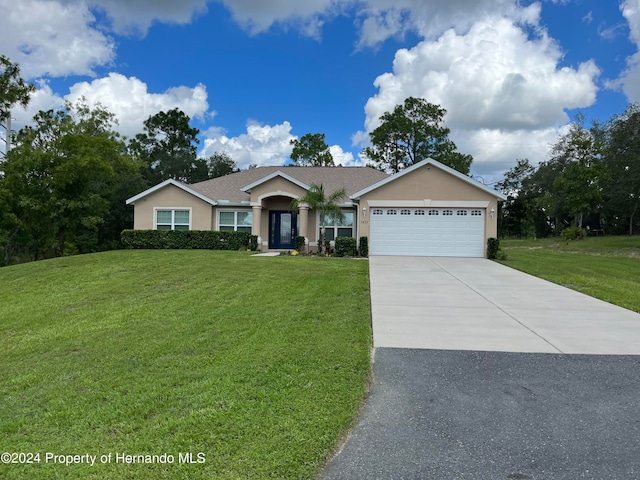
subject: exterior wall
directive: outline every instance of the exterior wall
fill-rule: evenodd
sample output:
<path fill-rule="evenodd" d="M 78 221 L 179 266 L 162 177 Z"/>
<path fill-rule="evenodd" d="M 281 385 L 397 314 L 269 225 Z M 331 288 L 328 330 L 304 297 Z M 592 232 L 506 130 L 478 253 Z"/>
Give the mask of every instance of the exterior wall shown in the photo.
<path fill-rule="evenodd" d="M 289 202 L 294 198 L 300 198 L 306 194 L 305 190 L 282 177 L 276 177 L 268 181 L 251 189 L 251 204 L 259 203 L 261 199 L 268 197 L 276 196 L 280 195 L 289 198 Z"/>
<path fill-rule="evenodd" d="M 167 185 L 167 186 L 136 201 L 134 207 L 134 229 L 141 230 L 150 230 L 154 228 L 154 208 L 191 208 L 191 230 L 211 230 L 213 227 L 213 207 L 209 204 L 173 185 Z"/>
<path fill-rule="evenodd" d="M 483 191 L 444 171 L 433 165 L 426 165 L 418 169 L 380 187 L 360 197 L 359 236 L 369 236 L 370 230 L 370 214 L 371 208 L 370 201 L 404 201 L 411 202 L 427 200 L 451 202 L 462 201 L 488 202 L 485 218 L 485 254 L 486 252 L 486 238 L 497 237 L 497 197 Z M 362 215 L 362 207 L 367 207 L 367 216 Z M 492 209 L 495 213 L 492 218 L 491 213 Z"/>

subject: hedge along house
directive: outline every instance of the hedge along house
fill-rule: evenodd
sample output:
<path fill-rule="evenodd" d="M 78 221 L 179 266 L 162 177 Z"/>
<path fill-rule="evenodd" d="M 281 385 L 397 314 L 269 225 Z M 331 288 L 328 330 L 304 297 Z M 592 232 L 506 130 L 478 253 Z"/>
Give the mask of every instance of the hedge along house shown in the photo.
<path fill-rule="evenodd" d="M 127 200 L 127 204 L 134 205 L 134 229 L 219 230 L 247 231 L 257 236 L 260 250 L 286 250 L 294 248 L 296 236 L 303 236 L 311 252 L 317 250 L 320 233 L 320 215 L 302 203 L 297 211 L 290 211 L 291 200 L 303 197 L 312 184 L 322 185 L 327 194 L 341 188 L 346 190 L 347 196 L 341 206 L 346 219 L 340 224 L 330 220 L 326 223 L 326 238 L 333 241 L 337 236 L 368 237 L 370 255 L 406 255 L 482 257 L 486 255 L 486 239 L 497 235 L 497 203 L 506 199 L 502 194 L 438 162 L 427 159 L 393 176 L 369 167 L 304 167 L 292 166 L 260 167 L 190 185 L 173 180 L 167 180 Z"/>

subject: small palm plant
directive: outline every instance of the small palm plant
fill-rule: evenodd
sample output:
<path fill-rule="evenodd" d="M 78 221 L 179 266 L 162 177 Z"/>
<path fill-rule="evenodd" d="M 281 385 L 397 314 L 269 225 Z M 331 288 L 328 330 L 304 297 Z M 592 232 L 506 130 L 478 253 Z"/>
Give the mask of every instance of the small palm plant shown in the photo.
<path fill-rule="evenodd" d="M 306 194 L 302 197 L 291 202 L 291 210 L 297 211 L 301 203 L 308 205 L 310 210 L 316 211 L 320 213 L 321 232 L 321 242 L 318 250 L 320 254 L 326 254 L 326 247 L 325 224 L 327 217 L 332 217 L 337 222 L 344 222 L 344 216 L 338 203 L 346 197 L 346 192 L 344 188 L 335 191 L 328 196 L 326 195 L 322 184 L 318 185 L 312 184 Z"/>

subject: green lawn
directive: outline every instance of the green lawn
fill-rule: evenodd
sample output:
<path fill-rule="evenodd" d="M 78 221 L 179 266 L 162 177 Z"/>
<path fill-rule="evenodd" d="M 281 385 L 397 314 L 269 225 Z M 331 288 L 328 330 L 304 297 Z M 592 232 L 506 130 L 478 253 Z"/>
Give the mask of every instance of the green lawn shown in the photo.
<path fill-rule="evenodd" d="M 0 464 L 1 478 L 183 478 L 187 479 L 313 478 L 354 420 L 365 395 L 370 372 L 371 335 L 367 261 L 358 260 L 290 257 L 252 257 L 242 252 L 182 251 L 119 251 L 36 262 L 0 269 L 0 451 L 40 453 L 40 463 L 28 465 Z M 135 464 L 116 463 L 116 455 L 173 455 L 173 463 Z M 96 466 L 53 464 L 46 452 L 58 455 L 97 455 Z M 192 453 L 194 464 L 184 463 L 184 453 Z"/>
<path fill-rule="evenodd" d="M 640 313 L 640 237 L 618 236 L 616 237 L 590 237 L 580 240 L 568 242 L 558 238 L 538 240 L 501 240 L 501 246 L 509 258 L 502 263 L 514 268 L 568 287 Z"/>

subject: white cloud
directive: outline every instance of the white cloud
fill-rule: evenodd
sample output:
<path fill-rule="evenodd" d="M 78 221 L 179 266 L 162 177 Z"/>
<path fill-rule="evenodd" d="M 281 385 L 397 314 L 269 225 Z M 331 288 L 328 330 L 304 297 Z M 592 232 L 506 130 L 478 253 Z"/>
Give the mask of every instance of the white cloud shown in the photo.
<path fill-rule="evenodd" d="M 569 121 L 564 109 L 587 107 L 595 102 L 597 87 L 594 82 L 600 71 L 593 61 L 584 62 L 576 68 L 557 68 L 563 54 L 556 44 L 541 29 L 532 40 L 515 21 L 502 17 L 486 17 L 473 25 L 465 35 L 459 35 L 452 29 L 447 31 L 435 41 L 424 40 L 412 49 L 401 49 L 396 54 L 392 72 L 379 76 L 374 83 L 379 89 L 378 94 L 368 100 L 365 109 L 365 128 L 367 133 L 378 127 L 380 115 L 400 104 L 409 96 L 420 97 L 447 109 L 446 124 L 452 131 L 452 137 L 462 153 L 471 153 L 477 163 L 496 163 L 514 160 L 525 156 L 534 157 L 536 152 L 546 152 L 546 147 L 531 150 L 529 136 L 534 139 L 533 144 L 539 145 L 553 140 L 553 132 Z M 353 140 L 362 142 L 367 137 L 360 131 Z M 532 161 L 541 160 L 537 155 Z"/>
<path fill-rule="evenodd" d="M 640 101 L 640 0 L 625 0 L 620 7 L 622 13 L 628 23 L 630 31 L 629 39 L 638 46 L 638 52 L 627 58 L 627 68 L 621 75 L 619 79 L 613 82 L 608 82 L 607 86 L 611 88 L 616 88 L 621 87 L 629 102 L 636 102 Z"/>
<path fill-rule="evenodd" d="M 358 159 L 354 159 L 352 152 L 345 152 L 341 147 L 337 145 L 329 146 L 329 149 L 333 157 L 334 163 L 335 165 L 350 166 L 360 165 L 363 163 Z"/>
<path fill-rule="evenodd" d="M 273 126 L 261 124 L 255 121 L 249 120 L 246 126 L 246 132 L 235 137 L 228 137 L 224 129 L 217 127 L 212 127 L 204 133 L 205 137 L 204 146 L 199 156 L 206 157 L 218 152 L 225 152 L 230 155 L 233 160 L 237 162 L 240 168 L 244 169 L 253 164 L 264 166 L 283 165 L 289 161 L 292 149 L 291 140 L 299 138 L 291 134 L 292 126 L 288 121 Z M 351 152 L 345 152 L 339 145 L 332 145 L 330 149 L 336 165 L 352 166 L 361 163 L 355 160 Z"/>
<path fill-rule="evenodd" d="M 112 22 L 111 26 L 117 33 L 128 33 L 133 30 L 144 34 L 154 21 L 170 23 L 185 24 L 189 23 L 195 15 L 206 12 L 207 0 L 85 0 L 92 7 L 104 11 Z M 66 4 L 86 3 L 78 0 L 60 0 Z"/>
<path fill-rule="evenodd" d="M 437 36 L 449 28 L 453 28 L 460 32 L 464 32 L 470 28 L 475 18 L 488 15 L 503 14 L 523 22 L 528 22 L 533 10 L 540 8 L 537 4 L 524 8 L 515 0 L 450 0 L 441 2 L 418 0 L 308 0 L 302 1 L 280 0 L 221 0 L 231 12 L 235 21 L 252 34 L 265 32 L 275 25 L 292 26 L 309 36 L 318 37 L 324 20 L 346 12 L 355 13 L 360 32 L 359 47 L 374 47 L 389 38 L 401 36 L 411 30 L 428 38 Z"/>
<path fill-rule="evenodd" d="M 317 37 L 322 26 L 321 17 L 333 16 L 340 8 L 338 4 L 346 4 L 353 3 L 336 0 L 306 0 L 302 1 L 280 0 L 271 0 L 267 2 L 263 0 L 222 0 L 225 5 L 232 13 L 234 20 L 252 34 L 256 34 L 267 31 L 275 24 L 291 24 L 300 29 L 301 32 L 309 36 Z"/>
<path fill-rule="evenodd" d="M 23 76 L 28 79 L 44 76 L 92 75 L 95 66 L 110 64 L 115 56 L 113 40 L 94 27 L 95 18 L 84 2 L 76 2 L 63 5 L 55 1 L 39 0 L 0 0 L 0 42 L 2 53 L 21 65 Z"/>
<path fill-rule="evenodd" d="M 144 121 L 150 116 L 162 111 L 178 108 L 192 118 L 203 118 L 208 115 L 208 107 L 206 86 L 200 84 L 192 88 L 184 86 L 174 87 L 162 93 L 153 93 L 149 92 L 146 84 L 135 77 L 126 77 L 117 73 L 110 73 L 109 76 L 88 82 L 77 83 L 70 88 L 69 94 L 65 96 L 65 100 L 75 102 L 84 96 L 91 105 L 99 103 L 115 115 L 119 122 L 118 130 L 123 134 L 130 137 L 142 131 Z"/>
<path fill-rule="evenodd" d="M 233 160 L 237 162 L 240 168 L 245 169 L 251 164 L 255 164 L 259 166 L 276 165 L 282 165 L 288 160 L 292 150 L 290 141 L 297 138 L 290 133 L 292 128 L 291 124 L 286 121 L 275 126 L 263 125 L 255 121 L 249 121 L 246 126 L 247 132 L 235 137 L 228 137 L 221 128 L 212 128 L 204 133 L 205 137 L 204 146 L 200 153 L 200 157 L 207 157 L 217 152 L 225 152 L 230 155 Z"/>

